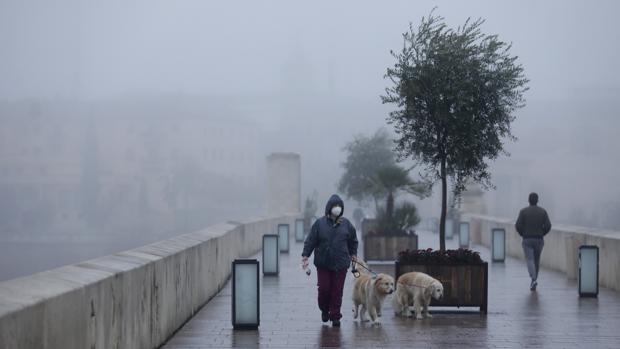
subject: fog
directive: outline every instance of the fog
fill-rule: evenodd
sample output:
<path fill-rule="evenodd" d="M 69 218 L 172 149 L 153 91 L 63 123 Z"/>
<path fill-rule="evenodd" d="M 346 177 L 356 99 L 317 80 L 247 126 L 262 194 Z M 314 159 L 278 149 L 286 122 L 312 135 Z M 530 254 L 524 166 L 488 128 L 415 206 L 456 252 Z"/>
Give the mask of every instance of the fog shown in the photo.
<path fill-rule="evenodd" d="M 343 147 L 356 134 L 369 134 L 386 125 L 385 119 L 392 106 L 381 105 L 380 97 L 388 83 L 382 76 L 394 62 L 388 50 L 402 47 L 401 33 L 435 7 L 451 26 L 461 25 L 468 17 L 487 19 L 482 30 L 513 43 L 512 53 L 518 56 L 530 81 L 526 107 L 518 111 L 512 130 L 518 141 L 505 144 L 512 156 L 499 158 L 491 168 L 497 190 L 486 192 L 488 214 L 514 218 L 527 201 L 527 193 L 537 190 L 554 223 L 620 230 L 620 191 L 615 179 L 620 177 L 618 161 L 620 120 L 615 107 L 620 93 L 620 34 L 615 21 L 620 5 L 616 1 L 580 2 L 415 1 L 270 2 L 156 1 L 0 1 L 0 244 L 4 245 L 0 267 L 0 280 L 140 245 L 223 221 L 265 214 L 265 157 L 272 152 L 296 152 L 302 156 L 302 200 L 317 189 L 320 209 L 342 175 Z M 438 195 L 417 203 L 424 216 L 439 215 Z M 356 205 L 348 199 L 346 214 Z"/>

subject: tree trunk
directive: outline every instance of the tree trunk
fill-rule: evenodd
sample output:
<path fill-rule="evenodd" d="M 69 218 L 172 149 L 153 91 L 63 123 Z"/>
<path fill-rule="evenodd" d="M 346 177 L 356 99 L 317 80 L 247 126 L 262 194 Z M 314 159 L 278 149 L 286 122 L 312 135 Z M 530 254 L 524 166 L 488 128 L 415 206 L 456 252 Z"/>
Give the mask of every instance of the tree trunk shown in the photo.
<path fill-rule="evenodd" d="M 445 252 L 445 225 L 447 209 L 447 187 L 446 160 L 444 157 L 441 161 L 441 167 L 440 172 L 441 170 L 442 192 L 442 202 L 440 224 L 440 230 L 439 234 L 440 242 L 440 250 Z"/>
<path fill-rule="evenodd" d="M 376 196 L 377 195 L 373 195 L 374 202 L 375 206 L 375 211 L 376 213 L 379 206 L 378 201 L 378 200 Z"/>
<path fill-rule="evenodd" d="M 391 219 L 393 218 L 394 206 L 394 196 L 392 192 L 390 191 L 388 194 L 387 198 L 386 207 L 386 216 L 389 218 L 387 219 Z"/>

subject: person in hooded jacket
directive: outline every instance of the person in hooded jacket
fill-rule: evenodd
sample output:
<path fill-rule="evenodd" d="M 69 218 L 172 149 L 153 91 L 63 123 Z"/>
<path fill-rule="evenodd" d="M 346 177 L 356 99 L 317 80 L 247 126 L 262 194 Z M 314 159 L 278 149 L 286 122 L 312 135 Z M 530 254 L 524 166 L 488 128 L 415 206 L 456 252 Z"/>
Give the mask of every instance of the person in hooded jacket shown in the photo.
<path fill-rule="evenodd" d="M 343 217 L 344 207 L 343 200 L 337 195 L 332 195 L 326 204 L 325 215 L 315 221 L 304 243 L 304 248 L 302 254 L 302 265 L 304 269 L 308 267 L 308 258 L 314 251 L 314 264 L 317 269 L 318 285 L 318 305 L 321 312 L 321 318 L 323 322 L 332 321 L 332 326 L 340 327 L 342 296 L 347 270 L 352 260 L 356 261 L 358 242 L 355 228 L 349 220 Z"/>

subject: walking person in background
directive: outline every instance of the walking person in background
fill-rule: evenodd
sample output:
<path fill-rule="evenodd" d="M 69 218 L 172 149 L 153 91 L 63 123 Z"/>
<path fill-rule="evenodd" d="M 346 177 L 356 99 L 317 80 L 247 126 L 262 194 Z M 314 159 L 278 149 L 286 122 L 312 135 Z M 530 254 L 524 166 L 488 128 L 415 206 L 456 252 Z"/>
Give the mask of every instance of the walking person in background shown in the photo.
<path fill-rule="evenodd" d="M 344 210 L 343 200 L 337 195 L 332 195 L 328 201 L 325 210 L 325 215 L 317 220 L 313 225 L 310 232 L 305 241 L 302 256 L 302 266 L 305 270 L 308 266 L 308 258 L 314 251 L 314 264 L 317 268 L 318 286 L 318 305 L 321 312 L 321 318 L 323 322 L 332 321 L 332 326 L 340 327 L 342 296 L 347 270 L 352 260 L 356 261 L 358 242 L 355 228 L 346 218 L 342 217 Z"/>
<path fill-rule="evenodd" d="M 519 235 L 523 238 L 522 245 L 527 264 L 528 271 L 531 279 L 530 290 L 535 291 L 537 286 L 537 279 L 539 268 L 541 254 L 544 244 L 544 236 L 551 230 L 551 224 L 546 210 L 541 207 L 537 206 L 538 202 L 538 193 L 530 193 L 528 198 L 529 206 L 521 209 L 515 227 Z"/>

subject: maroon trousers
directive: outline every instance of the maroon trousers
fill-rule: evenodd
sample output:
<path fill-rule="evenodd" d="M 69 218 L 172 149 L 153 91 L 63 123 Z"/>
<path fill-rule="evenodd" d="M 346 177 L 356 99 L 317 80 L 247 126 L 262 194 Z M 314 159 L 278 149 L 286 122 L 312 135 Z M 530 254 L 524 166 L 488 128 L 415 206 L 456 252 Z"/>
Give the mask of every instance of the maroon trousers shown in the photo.
<path fill-rule="evenodd" d="M 318 306 L 322 313 L 328 313 L 330 320 L 338 320 L 342 317 L 341 308 L 344 284 L 346 276 L 347 269 L 339 271 L 333 271 L 321 268 L 317 268 L 318 285 Z"/>

